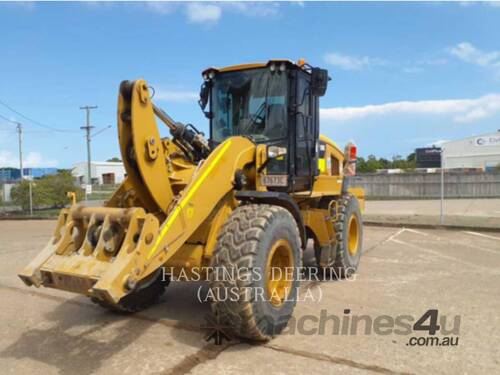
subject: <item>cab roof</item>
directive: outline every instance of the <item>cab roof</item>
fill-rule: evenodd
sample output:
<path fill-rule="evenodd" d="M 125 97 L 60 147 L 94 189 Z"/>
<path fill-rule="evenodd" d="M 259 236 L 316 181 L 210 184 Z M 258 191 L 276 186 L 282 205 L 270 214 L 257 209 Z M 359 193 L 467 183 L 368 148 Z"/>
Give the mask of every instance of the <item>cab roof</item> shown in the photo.
<path fill-rule="evenodd" d="M 263 62 L 242 64 L 234 65 L 223 67 L 210 67 L 204 70 L 202 74 L 206 73 L 210 71 L 223 72 L 239 71 L 243 70 L 263 68 L 268 66 L 273 63 L 281 63 L 283 62 L 297 67 L 301 69 L 307 65 L 304 59 L 299 59 L 296 63 L 288 59 L 272 59 L 267 62 Z"/>

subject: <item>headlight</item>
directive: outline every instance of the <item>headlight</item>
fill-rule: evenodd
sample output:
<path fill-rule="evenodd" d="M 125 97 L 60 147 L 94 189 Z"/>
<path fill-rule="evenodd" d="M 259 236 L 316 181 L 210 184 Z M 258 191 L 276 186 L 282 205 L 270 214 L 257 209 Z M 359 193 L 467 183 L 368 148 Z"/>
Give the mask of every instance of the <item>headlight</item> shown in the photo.
<path fill-rule="evenodd" d="M 270 71 L 273 72 L 276 70 L 276 66 L 274 63 L 270 65 Z"/>
<path fill-rule="evenodd" d="M 267 149 L 267 155 L 269 159 L 274 159 L 276 158 L 287 154 L 287 149 L 283 147 L 273 146 L 269 146 Z"/>
<path fill-rule="evenodd" d="M 208 75 L 209 78 L 212 79 L 215 77 L 215 73 L 214 71 L 210 71 Z"/>

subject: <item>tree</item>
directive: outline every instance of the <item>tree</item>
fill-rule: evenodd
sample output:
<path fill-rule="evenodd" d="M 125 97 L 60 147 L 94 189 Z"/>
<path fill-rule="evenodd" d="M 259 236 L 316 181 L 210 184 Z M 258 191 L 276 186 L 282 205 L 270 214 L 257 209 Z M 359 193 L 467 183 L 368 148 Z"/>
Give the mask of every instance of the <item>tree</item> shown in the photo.
<path fill-rule="evenodd" d="M 67 191 L 76 191 L 78 201 L 83 195 L 82 189 L 76 187 L 73 175 L 68 170 L 59 170 L 57 174 L 44 176 L 44 177 L 37 181 L 37 184 L 42 190 L 47 192 L 48 198 L 48 204 L 53 207 L 64 207 L 68 203 L 68 199 L 66 195 Z"/>
<path fill-rule="evenodd" d="M 377 159 L 374 155 L 369 155 L 367 161 L 367 168 L 368 172 L 374 172 L 378 169 L 382 169 L 385 167 L 383 162 L 382 161 Z"/>
<path fill-rule="evenodd" d="M 409 154 L 406 159 L 404 159 L 399 155 L 395 155 L 393 158 L 391 167 L 393 168 L 407 170 L 416 168 L 416 162 L 414 154 Z"/>
<path fill-rule="evenodd" d="M 117 157 L 113 157 L 109 159 L 107 159 L 107 162 L 121 162 L 123 161 L 119 158 Z"/>
<path fill-rule="evenodd" d="M 12 188 L 11 195 L 12 201 L 17 205 L 21 206 L 22 210 L 28 210 L 30 203 L 30 198 L 29 189 L 30 181 L 24 180 Z M 34 208 L 50 204 L 47 192 L 43 187 L 39 187 L 37 183 L 32 182 L 32 202 Z"/>
<path fill-rule="evenodd" d="M 370 173 L 375 172 L 380 169 L 394 169 L 392 168 L 408 170 L 416 168 L 415 153 L 410 153 L 405 160 L 402 156 L 398 155 L 393 156 L 392 161 L 384 158 L 378 158 L 374 155 L 369 155 L 367 159 L 365 159 L 362 157 L 358 157 L 357 164 L 357 171 L 360 173 Z"/>
<path fill-rule="evenodd" d="M 358 173 L 367 173 L 366 161 L 363 157 L 359 157 L 357 158 L 356 169 Z"/>
<path fill-rule="evenodd" d="M 373 155 L 369 155 L 367 159 L 361 158 L 363 157 L 358 157 L 357 162 L 357 171 L 361 173 L 369 173 L 374 172 L 378 169 L 383 169 L 384 167 L 382 163 Z"/>
<path fill-rule="evenodd" d="M 70 202 L 66 194 L 69 191 L 75 191 L 77 195 L 77 200 L 81 200 L 83 194 L 83 190 L 77 187 L 70 171 L 64 170 L 59 170 L 57 174 L 53 175 L 47 175 L 32 182 L 32 199 L 34 208 L 49 207 L 63 207 Z M 21 206 L 23 210 L 29 209 L 29 181 L 24 180 L 13 188 L 11 194 L 14 203 Z"/>

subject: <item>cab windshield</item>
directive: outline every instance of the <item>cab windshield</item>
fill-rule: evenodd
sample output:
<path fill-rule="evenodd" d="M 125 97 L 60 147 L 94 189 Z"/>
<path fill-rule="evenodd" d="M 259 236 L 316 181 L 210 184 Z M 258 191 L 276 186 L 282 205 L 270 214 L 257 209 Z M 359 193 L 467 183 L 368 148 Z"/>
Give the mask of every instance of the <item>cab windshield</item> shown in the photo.
<path fill-rule="evenodd" d="M 286 137 L 287 131 L 287 111 L 286 107 L 287 77 L 286 72 L 271 72 L 268 68 L 221 73 L 215 77 L 212 89 L 211 104 L 212 119 L 211 124 L 211 137 L 213 142 L 218 143 L 231 136 L 240 135 L 250 136 L 255 142 L 263 142 L 280 139 Z"/>

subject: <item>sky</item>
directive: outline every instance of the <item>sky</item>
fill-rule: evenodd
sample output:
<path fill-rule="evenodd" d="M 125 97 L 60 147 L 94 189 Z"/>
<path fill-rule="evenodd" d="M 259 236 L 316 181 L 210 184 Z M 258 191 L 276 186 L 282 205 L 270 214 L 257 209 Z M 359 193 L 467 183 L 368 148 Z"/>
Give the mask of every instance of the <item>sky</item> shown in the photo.
<path fill-rule="evenodd" d="M 157 3 L 0 3 L 0 166 L 18 166 L 18 140 L 14 125 L 2 118 L 23 123 L 24 133 L 24 166 L 67 168 L 86 159 L 85 133 L 79 128 L 85 124 L 85 114 L 79 107 L 85 105 L 99 106 L 90 115 L 95 132 L 110 126 L 92 139 L 92 159 L 102 161 L 119 155 L 116 120 L 118 86 L 122 80 L 144 78 L 155 88 L 155 102 L 178 121 L 194 124 L 208 134 L 207 123 L 197 104 L 202 70 L 210 66 L 221 66 L 280 58 L 295 60 L 305 58 L 311 65 L 327 68 L 331 77 L 326 95 L 321 98 L 321 131 L 342 146 L 350 140 L 355 141 L 362 156 L 374 154 L 380 157 L 405 156 L 415 149 L 444 141 L 497 131 L 500 126 L 500 3 L 491 2 L 431 3 L 358 3 L 278 2 L 253 3 L 231 2 Z"/>

